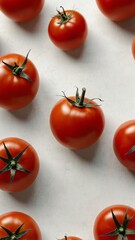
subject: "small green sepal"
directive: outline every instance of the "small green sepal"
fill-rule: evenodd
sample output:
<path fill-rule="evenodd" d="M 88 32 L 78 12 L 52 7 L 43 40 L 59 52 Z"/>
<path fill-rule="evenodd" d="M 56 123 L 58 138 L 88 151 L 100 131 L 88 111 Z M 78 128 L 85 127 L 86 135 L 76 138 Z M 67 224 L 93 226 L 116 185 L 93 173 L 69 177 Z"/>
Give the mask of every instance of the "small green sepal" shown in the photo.
<path fill-rule="evenodd" d="M 119 222 L 113 211 L 114 210 L 111 210 L 112 214 L 112 217 L 115 224 L 116 228 L 112 231 L 101 236 L 117 236 L 117 240 L 128 240 L 128 235 L 135 235 L 135 230 L 129 229 L 128 228 L 128 224 L 131 220 L 132 222 L 132 220 L 134 216 L 133 216 L 130 218 L 128 218 L 128 210 L 127 208 L 123 221 L 123 222 L 121 225 Z"/>
<path fill-rule="evenodd" d="M 12 74 L 27 80 L 27 81 L 32 82 L 32 79 L 23 71 L 27 63 L 28 57 L 30 50 L 29 51 L 26 56 L 24 61 L 21 66 L 18 66 L 15 62 L 13 66 L 3 61 L 1 62 L 4 64 L 12 71 Z"/>
<path fill-rule="evenodd" d="M 78 89 L 77 87 L 76 94 L 76 99 L 75 101 L 67 97 L 63 91 L 62 94 L 63 92 L 63 97 L 66 98 L 69 103 L 70 103 L 74 106 L 80 108 L 89 108 L 97 106 L 101 106 L 100 105 L 92 102 L 92 101 L 97 100 L 101 101 L 100 102 L 104 101 L 99 98 L 95 98 L 89 99 L 85 101 L 85 98 L 86 88 L 82 88 L 82 94 L 80 98 Z"/>
<path fill-rule="evenodd" d="M 73 14 L 72 11 L 68 16 L 67 14 L 62 6 L 59 7 L 62 8 L 62 12 L 61 13 L 58 9 L 57 11 L 58 15 L 56 16 L 61 20 L 57 23 L 59 24 L 63 24 L 69 21 L 71 18 Z"/>
<path fill-rule="evenodd" d="M 0 160 L 1 160 L 5 163 L 6 163 L 5 167 L 4 168 L 0 170 L 0 174 L 4 173 L 5 172 L 10 171 L 10 184 L 12 184 L 14 178 L 16 173 L 16 171 L 21 171 L 29 174 L 30 172 L 30 171 L 22 167 L 19 163 L 20 160 L 23 154 L 26 150 L 29 147 L 27 146 L 16 156 L 14 158 L 6 146 L 4 142 L 3 143 L 4 147 L 7 157 L 8 158 L 5 158 L 1 156 L 0 155 Z"/>

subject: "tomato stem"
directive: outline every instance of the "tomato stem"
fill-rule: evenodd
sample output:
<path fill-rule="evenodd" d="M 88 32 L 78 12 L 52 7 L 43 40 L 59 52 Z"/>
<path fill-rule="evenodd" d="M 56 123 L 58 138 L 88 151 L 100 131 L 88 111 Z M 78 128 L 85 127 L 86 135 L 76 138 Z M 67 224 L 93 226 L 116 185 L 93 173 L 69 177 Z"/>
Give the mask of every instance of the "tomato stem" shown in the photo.
<path fill-rule="evenodd" d="M 8 171 L 10 172 L 10 184 L 12 184 L 14 178 L 17 170 L 18 171 L 24 172 L 29 174 L 30 172 L 30 171 L 24 168 L 19 162 L 24 152 L 27 150 L 28 146 L 27 146 L 20 152 L 14 157 L 12 155 L 6 146 L 4 142 L 3 143 L 4 149 L 6 153 L 7 157 L 5 158 L 1 156 L 0 155 L 0 160 L 1 160 L 6 164 L 3 168 L 3 169 L 0 170 L 0 174 L 1 174 Z"/>
<path fill-rule="evenodd" d="M 75 107 L 82 108 L 89 107 L 87 108 L 98 106 L 100 106 L 92 101 L 96 99 L 100 100 L 98 101 L 103 101 L 99 98 L 87 99 L 85 101 L 85 98 L 86 88 L 82 88 L 82 94 L 80 98 L 79 95 L 78 89 L 77 87 L 76 94 L 76 99 L 75 101 L 67 97 L 63 91 L 63 97 L 65 97 L 69 103 L 70 103 Z"/>
<path fill-rule="evenodd" d="M 15 62 L 13 66 L 3 61 L 1 62 L 4 64 L 12 71 L 13 75 L 15 75 L 24 79 L 29 80 L 27 81 L 32 82 L 32 79 L 24 72 L 23 71 L 27 63 L 28 57 L 30 50 L 29 51 L 26 56 L 24 60 L 24 61 L 21 66 L 18 66 Z"/>
<path fill-rule="evenodd" d="M 86 88 L 82 88 L 82 94 L 80 100 L 79 105 L 82 106 L 84 105 L 84 101 L 86 90 Z"/>
<path fill-rule="evenodd" d="M 62 12 L 61 12 L 58 10 L 57 9 L 58 14 L 58 18 L 61 20 L 57 23 L 59 24 L 63 24 L 70 20 L 73 13 L 70 13 L 68 16 L 67 14 L 62 6 L 59 7 L 62 8 Z"/>

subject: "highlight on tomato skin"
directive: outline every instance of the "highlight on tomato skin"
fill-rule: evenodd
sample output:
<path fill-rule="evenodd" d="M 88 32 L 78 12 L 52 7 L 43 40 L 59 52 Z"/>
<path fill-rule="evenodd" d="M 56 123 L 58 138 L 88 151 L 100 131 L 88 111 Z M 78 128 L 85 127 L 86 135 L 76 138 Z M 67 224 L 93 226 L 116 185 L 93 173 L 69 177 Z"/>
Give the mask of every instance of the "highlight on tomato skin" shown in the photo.
<path fill-rule="evenodd" d="M 86 40 L 88 33 L 88 28 L 87 23 L 84 17 L 80 12 L 73 10 L 66 10 L 61 6 L 62 11 L 57 10 L 57 14 L 51 19 L 48 25 L 48 34 L 51 40 L 54 44 L 56 46 L 61 49 L 65 51 L 70 51 L 78 48 L 82 46 Z"/>
<path fill-rule="evenodd" d="M 29 215 L 25 213 L 16 211 L 11 211 L 13 212 L 7 212 L 0 215 L 0 239 L 4 239 L 9 240 L 13 239 L 16 240 L 22 239 L 29 240 L 42 240 L 41 230 L 40 229 L 36 221 Z"/>
<path fill-rule="evenodd" d="M 134 60 L 135 58 L 135 36 L 132 41 L 132 53 Z"/>
<path fill-rule="evenodd" d="M 96 0 L 97 5 L 102 13 L 108 18 L 113 21 L 123 21 L 131 18 L 135 16 L 135 0 L 102 0 Z"/>
<path fill-rule="evenodd" d="M 114 134 L 113 141 L 113 146 L 114 152 L 117 158 L 123 166 L 132 171 L 135 171 L 135 119 L 131 119 L 133 120 L 129 120 L 121 124 L 116 130 Z"/>
<path fill-rule="evenodd" d="M 36 179 L 38 175 L 39 169 L 39 159 L 38 155 L 36 151 L 32 145 L 26 141 L 20 138 L 14 137 L 9 137 L 0 140 L 0 189 L 4 191 L 11 192 L 19 192 L 27 188 L 33 184 Z"/>
<path fill-rule="evenodd" d="M 58 101 L 54 106 L 51 111 L 50 116 L 50 127 L 53 134 L 57 141 L 59 142 L 67 148 L 76 150 L 79 149 L 87 148 L 94 144 L 100 137 L 104 129 L 105 121 L 104 115 L 102 110 L 100 106 L 94 101 L 87 98 L 85 96 L 86 89 L 84 88 L 83 87 L 81 97 L 79 97 L 78 89 L 77 88 L 76 96 L 66 97 L 64 93 L 63 98 Z"/>
<path fill-rule="evenodd" d="M 124 240 L 134 240 L 135 238 L 135 210 L 134 208 L 127 205 L 119 204 L 116 205 L 108 206 L 100 212 L 98 214 L 95 219 L 93 227 L 93 231 L 95 240 L 115 240 L 119 239 Z"/>
<path fill-rule="evenodd" d="M 7 0 L 0 0 L 0 8 L 1 12 L 7 16 L 7 17 L 16 22 L 25 22 L 30 21 L 34 19 L 39 15 L 43 8 L 45 3 L 45 0 L 11 0 L 13 1 Z"/>

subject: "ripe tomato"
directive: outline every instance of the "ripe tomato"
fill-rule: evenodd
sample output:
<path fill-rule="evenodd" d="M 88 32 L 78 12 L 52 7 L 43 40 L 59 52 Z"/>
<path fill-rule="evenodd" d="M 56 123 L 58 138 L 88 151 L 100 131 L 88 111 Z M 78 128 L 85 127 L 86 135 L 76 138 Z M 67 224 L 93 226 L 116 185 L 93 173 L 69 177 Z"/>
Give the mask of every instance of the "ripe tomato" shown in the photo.
<path fill-rule="evenodd" d="M 94 225 L 94 234 L 95 240 L 119 240 L 117 239 L 124 240 L 134 240 L 135 238 L 135 210 L 132 208 L 128 206 L 124 205 L 113 205 L 115 206 L 110 206 L 101 211 L 96 218 Z"/>
<path fill-rule="evenodd" d="M 0 239 L 11 240 L 11 239 L 16 240 L 42 240 L 42 238 L 40 230 L 38 225 L 32 217 L 24 213 L 20 212 L 7 212 L 7 213 L 0 215 Z"/>
<path fill-rule="evenodd" d="M 135 0 L 103 0 L 96 0 L 97 3 L 99 8 L 105 16 L 106 16 L 110 19 L 114 21 L 120 21 L 128 19 L 134 16 L 135 16 Z"/>
<path fill-rule="evenodd" d="M 132 53 L 135 60 L 135 36 L 132 41 Z"/>
<path fill-rule="evenodd" d="M 86 89 L 83 89 L 81 99 L 78 94 L 78 90 L 77 88 L 76 99 L 75 97 L 71 97 L 67 98 L 64 94 L 64 98 L 57 102 L 55 106 L 53 108 L 50 115 L 50 124 L 52 132 L 57 140 L 62 144 L 67 147 L 73 149 L 79 149 L 88 147 L 97 141 L 101 134 L 104 128 L 104 116 L 102 111 L 100 107 L 96 105 L 94 101 L 84 97 Z"/>
<path fill-rule="evenodd" d="M 12 53 L 13 54 L 9 54 L 2 56 L 0 56 L 0 107 L 7 108 L 5 109 L 13 110 L 21 108 L 27 105 L 32 102 L 32 101 L 36 95 L 39 88 L 39 77 L 38 72 L 36 68 L 32 62 L 28 59 L 28 53 L 26 57 L 25 57 L 21 55 Z"/>
<path fill-rule="evenodd" d="M 130 120 L 120 125 L 116 131 L 114 135 L 113 144 L 114 151 L 119 161 L 126 167 L 130 170 L 135 170 L 135 120 Z"/>
<path fill-rule="evenodd" d="M 23 22 L 31 20 L 38 16 L 38 15 L 41 11 L 44 5 L 45 0 L 11 0 L 0 0 L 0 8 L 3 13 L 8 17 L 13 20 L 17 22 Z"/>
<path fill-rule="evenodd" d="M 28 187 L 33 183 L 37 176 L 39 169 L 39 159 L 37 154 L 34 148 L 27 142 L 19 138 L 9 137 L 11 138 L 7 138 L 0 140 L 0 189 L 11 192 L 18 192 L 23 190 Z"/>
<path fill-rule="evenodd" d="M 83 44 L 86 39 L 88 31 L 87 24 L 85 19 L 79 12 L 72 10 L 67 10 L 65 11 L 62 7 L 62 12 L 58 11 L 58 14 L 53 17 L 50 22 L 48 26 L 48 33 L 50 38 L 55 45 L 63 50 L 67 50 L 65 51 L 72 50 L 78 48 Z"/>
<path fill-rule="evenodd" d="M 74 236 L 65 236 L 65 237 L 60 240 L 83 240 L 81 238 Z"/>

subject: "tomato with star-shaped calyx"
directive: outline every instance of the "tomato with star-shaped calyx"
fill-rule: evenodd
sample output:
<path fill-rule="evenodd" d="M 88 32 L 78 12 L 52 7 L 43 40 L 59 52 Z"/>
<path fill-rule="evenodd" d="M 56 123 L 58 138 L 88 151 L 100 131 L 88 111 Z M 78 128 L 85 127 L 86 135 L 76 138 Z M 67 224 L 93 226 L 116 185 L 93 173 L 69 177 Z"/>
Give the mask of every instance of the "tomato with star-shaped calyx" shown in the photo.
<path fill-rule="evenodd" d="M 105 123 L 105 119 L 102 110 L 98 104 L 94 101 L 96 99 L 89 99 L 85 97 L 86 90 L 84 87 L 82 90 L 82 94 L 83 95 L 79 96 L 78 88 L 77 87 L 76 96 L 66 97 L 65 93 L 63 91 L 63 98 L 56 103 L 53 108 L 50 115 L 50 126 L 53 134 L 56 139 L 62 144 L 67 147 L 71 149 L 81 149 L 89 147 L 97 141 L 100 137 L 103 131 Z M 98 98 L 98 100 L 100 100 L 101 101 L 102 100 Z"/>
<path fill-rule="evenodd" d="M 29 51 L 25 57 L 22 55 L 14 53 L 7 54 L 2 56 L 0 56 L 0 107 L 5 108 L 9 110 L 14 110 L 22 108 L 26 106 L 32 102 L 36 95 L 38 91 L 39 87 L 39 76 L 38 71 L 36 67 L 33 63 L 28 57 Z"/>
<path fill-rule="evenodd" d="M 135 211 L 132 207 L 124 205 L 114 205 L 106 208 L 101 211 L 96 218 L 94 225 L 94 234 L 95 240 L 134 240 L 135 238 Z"/>
<path fill-rule="evenodd" d="M 24 213 L 20 212 L 6 212 L 8 213 L 1 214 L 0 217 L 0 239 L 3 240 L 42 240 L 41 232 L 38 225 L 34 219 L 30 216 Z"/>
<path fill-rule="evenodd" d="M 18 192 L 23 190 L 31 185 L 37 177 L 39 169 L 39 159 L 36 150 L 33 148 L 34 147 L 24 140 L 19 138 L 9 137 L 11 138 L 7 138 L 0 140 L 0 189 L 11 192 Z"/>

